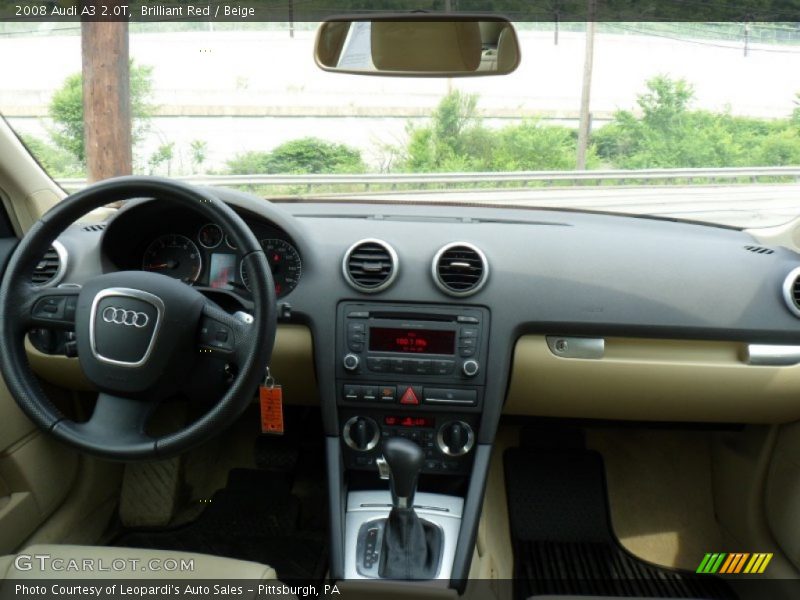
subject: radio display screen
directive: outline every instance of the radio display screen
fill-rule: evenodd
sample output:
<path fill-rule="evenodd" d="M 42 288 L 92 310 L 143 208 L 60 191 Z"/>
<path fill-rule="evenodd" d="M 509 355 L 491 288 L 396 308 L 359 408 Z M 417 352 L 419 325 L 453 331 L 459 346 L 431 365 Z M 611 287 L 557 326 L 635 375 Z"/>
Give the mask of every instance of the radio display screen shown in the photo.
<path fill-rule="evenodd" d="M 439 354 L 450 355 L 454 354 L 455 336 L 455 331 L 449 330 L 427 330 L 394 328 L 372 327 L 369 331 L 369 351 L 423 354 Z"/>

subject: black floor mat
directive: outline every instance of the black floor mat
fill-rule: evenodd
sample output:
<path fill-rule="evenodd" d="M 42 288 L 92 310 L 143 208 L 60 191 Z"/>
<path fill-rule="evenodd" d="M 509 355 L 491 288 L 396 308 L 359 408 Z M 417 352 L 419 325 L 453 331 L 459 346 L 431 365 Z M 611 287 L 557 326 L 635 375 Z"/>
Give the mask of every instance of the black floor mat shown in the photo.
<path fill-rule="evenodd" d="M 327 534 L 323 529 L 302 527 L 300 499 L 291 494 L 287 479 L 277 474 L 254 470 L 235 469 L 230 472 L 226 487 L 216 492 L 208 506 L 200 516 L 190 524 L 173 529 L 128 531 L 116 540 L 115 545 L 202 553 L 258 562 L 273 566 L 281 580 L 322 581 L 327 565 Z"/>
<path fill-rule="evenodd" d="M 602 458 L 598 453 L 577 448 L 537 449 L 512 448 L 506 451 L 504 458 L 510 520 L 514 552 L 515 597 L 519 600 L 538 595 L 571 595 L 728 600 L 736 597 L 725 582 L 715 577 L 661 567 L 648 563 L 629 554 L 618 541 L 611 526 Z"/>

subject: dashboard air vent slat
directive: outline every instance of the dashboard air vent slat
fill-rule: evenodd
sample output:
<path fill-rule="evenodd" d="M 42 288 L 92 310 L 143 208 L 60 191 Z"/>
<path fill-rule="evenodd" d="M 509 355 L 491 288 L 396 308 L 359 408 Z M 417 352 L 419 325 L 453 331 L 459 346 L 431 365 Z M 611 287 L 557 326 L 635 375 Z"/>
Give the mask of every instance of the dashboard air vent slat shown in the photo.
<path fill-rule="evenodd" d="M 481 289 L 487 279 L 489 267 L 486 258 L 480 250 L 470 244 L 458 242 L 443 247 L 434 258 L 433 265 L 433 274 L 434 280 L 439 288 L 446 293 L 456 296 L 467 296 L 475 293 Z"/>
<path fill-rule="evenodd" d="M 382 240 L 368 239 L 357 242 L 346 252 L 343 262 L 343 272 L 346 279 L 355 289 L 367 293 L 375 293 L 386 289 L 395 279 L 398 267 L 396 254 L 392 247 Z"/>
<path fill-rule="evenodd" d="M 764 254 L 766 255 L 773 254 L 775 250 L 761 246 L 748 245 L 743 247 L 750 252 L 758 254 Z"/>
<path fill-rule="evenodd" d="M 60 278 L 65 268 L 66 255 L 62 245 L 59 249 L 57 243 L 49 247 L 41 259 L 35 266 L 31 275 L 31 283 L 38 286 L 44 286 L 56 283 Z"/>

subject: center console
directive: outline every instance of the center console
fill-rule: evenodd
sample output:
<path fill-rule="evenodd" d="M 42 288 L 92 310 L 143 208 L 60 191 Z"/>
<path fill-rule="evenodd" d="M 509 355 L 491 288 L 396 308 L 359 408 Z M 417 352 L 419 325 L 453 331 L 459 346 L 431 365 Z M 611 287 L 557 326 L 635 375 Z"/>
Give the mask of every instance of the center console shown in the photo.
<path fill-rule="evenodd" d="M 336 391 L 343 467 L 352 473 L 371 472 L 368 489 L 350 490 L 347 497 L 344 534 L 345 572 L 347 578 L 447 579 L 451 576 L 464 503 L 462 496 L 423 490 L 415 496 L 419 474 L 427 476 L 426 483 L 448 481 L 469 483 L 484 397 L 488 345 L 489 311 L 481 307 L 344 302 L 338 306 L 336 349 Z M 379 482 L 377 475 L 390 481 L 391 495 Z"/>
<path fill-rule="evenodd" d="M 389 437 L 404 437 L 418 443 L 426 454 L 422 473 L 463 474 L 468 472 L 483 400 L 489 313 L 481 307 L 454 307 L 347 302 L 339 305 L 337 329 L 337 396 L 345 467 L 352 469 L 376 470 L 375 461 L 380 455 L 380 440 Z"/>

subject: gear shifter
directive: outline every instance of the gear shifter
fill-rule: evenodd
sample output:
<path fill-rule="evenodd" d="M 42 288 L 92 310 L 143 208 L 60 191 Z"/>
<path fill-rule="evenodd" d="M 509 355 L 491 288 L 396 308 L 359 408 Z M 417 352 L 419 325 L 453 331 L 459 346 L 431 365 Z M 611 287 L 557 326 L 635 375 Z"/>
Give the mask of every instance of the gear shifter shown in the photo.
<path fill-rule="evenodd" d="M 395 579 L 434 579 L 438 571 L 442 547 L 442 533 L 438 527 L 427 521 L 420 519 L 412 507 L 417 486 L 418 476 L 423 464 L 424 456 L 422 449 L 412 441 L 402 438 L 388 438 L 383 445 L 383 454 L 390 471 L 390 484 L 393 508 L 385 522 L 379 572 L 380 577 Z"/>
<path fill-rule="evenodd" d="M 421 448 L 415 443 L 399 437 L 387 439 L 383 445 L 383 453 L 390 472 L 390 485 L 393 507 L 399 509 L 412 508 L 418 480 L 418 475 L 421 470 L 424 460 L 424 454 Z"/>

